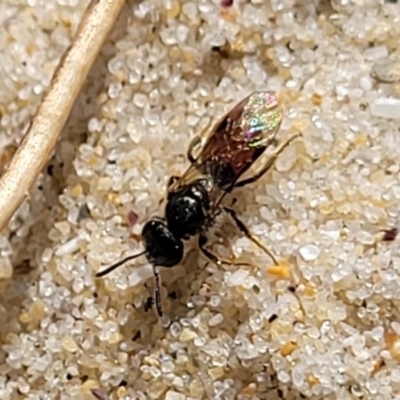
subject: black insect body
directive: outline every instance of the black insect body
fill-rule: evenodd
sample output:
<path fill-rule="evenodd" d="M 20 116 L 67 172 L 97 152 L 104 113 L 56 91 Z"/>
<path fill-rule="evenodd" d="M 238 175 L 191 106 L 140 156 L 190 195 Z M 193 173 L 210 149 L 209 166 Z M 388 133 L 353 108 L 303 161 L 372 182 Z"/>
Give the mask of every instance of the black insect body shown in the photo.
<path fill-rule="evenodd" d="M 282 112 L 274 92 L 256 92 L 244 99 L 222 118 L 208 134 L 194 139 L 188 149 L 188 158 L 191 164 L 182 177 L 171 177 L 169 184 L 164 218 L 155 217 L 145 224 L 142 231 L 142 238 L 145 249 L 142 253 L 127 257 L 96 275 L 99 277 L 107 274 L 129 260 L 144 255 L 153 266 L 155 281 L 155 302 L 158 314 L 162 315 L 159 278 L 157 267 L 173 267 L 182 261 L 184 249 L 183 241 L 195 235 L 199 235 L 199 247 L 205 256 L 218 265 L 225 263 L 231 264 L 236 262 L 219 258 L 206 248 L 207 240 L 205 234 L 217 215 L 223 211 L 228 213 L 242 232 L 269 255 L 276 264 L 275 258 L 269 251 L 247 228 L 232 209 L 223 207 L 221 203 L 226 194 L 237 188 L 256 181 L 272 166 L 278 156 L 298 134 L 293 136 L 276 147 L 274 151 L 257 172 L 247 178 L 239 180 L 274 141 L 282 120 Z"/>
<path fill-rule="evenodd" d="M 170 232 L 177 238 L 182 239 L 186 239 L 201 232 L 207 224 L 210 218 L 210 201 L 205 180 L 200 179 L 175 192 L 170 192 L 167 198 L 167 203 L 165 213 L 165 218 Z"/>

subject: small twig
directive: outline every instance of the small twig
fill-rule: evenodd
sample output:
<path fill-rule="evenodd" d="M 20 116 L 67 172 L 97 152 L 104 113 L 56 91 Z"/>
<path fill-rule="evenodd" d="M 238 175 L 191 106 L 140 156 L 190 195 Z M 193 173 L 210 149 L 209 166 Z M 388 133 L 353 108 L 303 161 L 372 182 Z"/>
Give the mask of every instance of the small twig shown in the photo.
<path fill-rule="evenodd" d="M 92 0 L 80 24 L 76 35 L 71 45 L 62 58 L 53 78 L 50 86 L 42 101 L 27 133 L 4 174 L 0 180 L 0 230 L 3 230 L 14 213 L 28 195 L 28 192 L 48 160 L 55 146 L 60 133 L 69 115 L 75 101 L 102 46 L 113 26 L 126 0 Z"/>

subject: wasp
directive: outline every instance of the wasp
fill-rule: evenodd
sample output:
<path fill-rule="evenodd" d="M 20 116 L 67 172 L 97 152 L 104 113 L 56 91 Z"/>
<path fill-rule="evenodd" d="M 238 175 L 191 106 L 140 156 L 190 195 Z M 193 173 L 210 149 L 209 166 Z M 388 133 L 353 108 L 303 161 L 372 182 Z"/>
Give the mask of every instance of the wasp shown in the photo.
<path fill-rule="evenodd" d="M 220 258 L 207 248 L 207 231 L 221 212 L 228 213 L 241 231 L 252 241 L 270 256 L 273 262 L 277 263 L 271 252 L 252 234 L 233 209 L 226 207 L 222 204 L 224 197 L 235 189 L 257 181 L 271 168 L 277 158 L 298 134 L 294 135 L 277 145 L 271 155 L 266 158 L 256 171 L 244 178 L 245 172 L 251 172 L 250 168 L 276 141 L 276 136 L 282 122 L 283 112 L 275 92 L 262 91 L 251 94 L 241 101 L 221 118 L 206 134 L 196 136 L 189 145 L 187 155 L 190 165 L 182 177 L 172 176 L 168 184 L 164 217 L 154 217 L 145 223 L 142 232 L 143 252 L 129 256 L 95 275 L 100 278 L 128 261 L 143 255 L 152 263 L 155 280 L 155 290 L 154 295 L 156 308 L 159 316 L 163 315 L 161 305 L 159 267 L 174 267 L 182 261 L 184 254 L 184 241 L 198 234 L 198 245 L 203 254 L 210 260 L 218 265 L 240 263 Z"/>

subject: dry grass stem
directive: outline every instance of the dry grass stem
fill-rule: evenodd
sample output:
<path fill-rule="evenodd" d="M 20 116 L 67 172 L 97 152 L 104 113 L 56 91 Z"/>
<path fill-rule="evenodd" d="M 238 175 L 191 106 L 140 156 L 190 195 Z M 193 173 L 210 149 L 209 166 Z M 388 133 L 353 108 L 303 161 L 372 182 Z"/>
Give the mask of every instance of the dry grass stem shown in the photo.
<path fill-rule="evenodd" d="M 48 160 L 55 146 L 60 133 L 69 115 L 75 101 L 102 46 L 113 26 L 125 2 L 124 0 L 93 0 L 86 11 L 73 42 L 61 60 L 52 80 L 51 84 L 40 106 L 24 139 L 5 172 L 0 180 L 0 230 L 4 229 L 11 217 L 28 195 L 28 192 Z"/>

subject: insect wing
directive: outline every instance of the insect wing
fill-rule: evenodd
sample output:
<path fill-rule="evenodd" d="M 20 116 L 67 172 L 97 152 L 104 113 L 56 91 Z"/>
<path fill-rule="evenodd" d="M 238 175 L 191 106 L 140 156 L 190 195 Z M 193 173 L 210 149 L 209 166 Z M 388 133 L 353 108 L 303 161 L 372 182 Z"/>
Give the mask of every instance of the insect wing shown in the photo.
<path fill-rule="evenodd" d="M 236 182 L 244 172 L 246 172 L 271 143 L 276 136 L 282 120 L 282 110 L 279 105 L 277 97 L 273 92 L 257 92 L 244 99 L 229 112 L 225 116 L 219 123 L 209 137 L 196 161 L 196 167 L 205 175 L 211 175 L 215 185 L 224 190 L 231 190 Z"/>
<path fill-rule="evenodd" d="M 215 210 L 226 192 L 230 191 L 238 180 L 264 152 L 274 139 L 282 122 L 282 111 L 275 93 L 271 92 L 256 92 L 245 98 L 223 117 L 219 121 L 210 132 L 207 140 L 193 164 L 189 167 L 180 179 L 168 188 L 171 193 L 199 179 L 204 179 L 209 195 L 211 208 Z"/>

